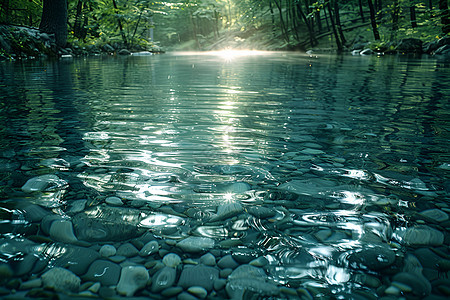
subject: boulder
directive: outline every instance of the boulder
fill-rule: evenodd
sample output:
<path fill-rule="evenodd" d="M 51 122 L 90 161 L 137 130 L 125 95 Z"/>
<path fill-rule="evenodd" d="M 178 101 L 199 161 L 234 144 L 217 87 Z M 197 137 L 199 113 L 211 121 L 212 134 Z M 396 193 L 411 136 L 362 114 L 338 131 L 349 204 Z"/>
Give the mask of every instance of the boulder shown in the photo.
<path fill-rule="evenodd" d="M 407 53 L 422 53 L 422 48 L 423 44 L 422 40 L 414 38 L 405 38 L 407 39 L 402 39 L 398 44 L 396 48 L 397 51 Z"/>

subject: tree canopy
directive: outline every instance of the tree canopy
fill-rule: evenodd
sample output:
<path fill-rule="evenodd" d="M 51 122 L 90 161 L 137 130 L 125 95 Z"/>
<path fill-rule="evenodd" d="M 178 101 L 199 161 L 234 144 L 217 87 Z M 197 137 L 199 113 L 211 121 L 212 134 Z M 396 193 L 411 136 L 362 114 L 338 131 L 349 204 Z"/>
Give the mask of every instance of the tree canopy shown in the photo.
<path fill-rule="evenodd" d="M 46 11 L 44 3 L 51 2 L 67 2 L 67 23 L 66 29 L 69 43 L 89 44 L 116 43 L 128 48 L 143 47 L 154 44 L 159 44 L 164 47 L 183 47 L 191 49 L 209 49 L 223 40 L 234 46 L 259 31 L 259 41 L 254 41 L 254 48 L 266 48 L 271 44 L 276 44 L 279 49 L 293 49 L 317 45 L 321 39 L 332 40 L 338 49 L 356 41 L 354 37 L 370 33 L 378 44 L 382 44 L 403 37 L 413 37 L 428 41 L 448 35 L 450 31 L 449 0 L 275 0 L 183 0 L 173 1 L 133 0 L 0 0 L 0 23 L 36 27 L 48 18 L 47 13 L 61 14 L 51 9 Z M 357 28 L 359 34 L 349 33 Z"/>

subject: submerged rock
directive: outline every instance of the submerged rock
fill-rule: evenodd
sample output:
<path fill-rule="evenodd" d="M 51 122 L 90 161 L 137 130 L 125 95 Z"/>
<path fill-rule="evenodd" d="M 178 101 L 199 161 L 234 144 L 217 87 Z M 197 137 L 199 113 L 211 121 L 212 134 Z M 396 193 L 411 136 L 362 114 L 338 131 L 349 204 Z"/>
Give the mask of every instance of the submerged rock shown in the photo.
<path fill-rule="evenodd" d="M 242 205 L 238 202 L 231 202 L 229 203 L 225 203 L 220 205 L 217 210 L 217 215 L 212 217 L 211 220 L 212 222 L 217 221 L 218 221 L 233 217 L 233 216 L 237 215 L 243 211 L 243 209 Z"/>
<path fill-rule="evenodd" d="M 159 270 L 152 278 L 152 283 L 151 290 L 154 294 L 161 291 L 172 286 L 175 283 L 176 279 L 176 269 L 169 267 L 166 266 Z"/>
<path fill-rule="evenodd" d="M 79 291 L 81 279 L 73 273 L 66 269 L 58 267 L 54 267 L 56 268 L 51 269 L 42 275 L 42 280 L 44 288 L 52 289 L 58 292 L 69 293 L 76 293 Z"/>
<path fill-rule="evenodd" d="M 214 281 L 219 278 L 219 270 L 213 267 L 202 265 L 195 266 L 185 266 L 182 271 L 179 280 L 178 285 L 186 289 L 195 286 L 199 286 L 205 289 L 209 292 L 213 290 Z"/>
<path fill-rule="evenodd" d="M 193 253 L 202 251 L 213 248 L 215 244 L 215 242 L 213 239 L 205 237 L 189 237 L 177 243 L 177 247 L 181 248 L 184 251 Z"/>
<path fill-rule="evenodd" d="M 117 285 L 117 291 L 120 295 L 124 295 L 128 297 L 133 296 L 136 291 L 145 287 L 150 277 L 149 276 L 148 272 L 145 267 L 141 266 L 127 266 L 122 269 L 119 282 Z"/>
<path fill-rule="evenodd" d="M 103 286 L 107 286 L 116 285 L 119 280 L 119 275 L 121 272 L 121 267 L 118 265 L 112 262 L 104 260 L 95 260 L 90 266 L 87 272 L 83 277 L 84 280 L 91 281 L 100 282 Z"/>
<path fill-rule="evenodd" d="M 444 240 L 444 234 L 441 232 L 431 227 L 424 225 L 416 225 L 418 226 L 411 227 L 407 229 L 403 239 L 406 244 L 413 246 L 439 246 L 443 244 Z"/>
<path fill-rule="evenodd" d="M 367 246 L 363 247 L 361 251 L 355 252 L 350 255 L 348 259 L 351 267 L 365 268 L 376 271 L 383 269 L 393 264 L 395 260 L 395 253 L 390 247 L 386 245 L 387 246 Z"/>
<path fill-rule="evenodd" d="M 60 179 L 58 176 L 51 174 L 46 174 L 48 175 L 43 175 L 31 178 L 22 186 L 22 191 L 26 192 L 27 193 L 38 192 L 49 191 L 61 188 L 67 185 L 68 183 L 64 180 Z"/>

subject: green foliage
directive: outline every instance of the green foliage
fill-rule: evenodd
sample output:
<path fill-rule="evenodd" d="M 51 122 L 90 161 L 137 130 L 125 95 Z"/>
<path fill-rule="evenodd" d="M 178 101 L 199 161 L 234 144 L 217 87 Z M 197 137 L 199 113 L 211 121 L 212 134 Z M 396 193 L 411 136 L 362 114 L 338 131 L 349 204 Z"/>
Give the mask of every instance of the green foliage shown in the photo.
<path fill-rule="evenodd" d="M 13 1 L 3 1 L 0 5 L 0 23 L 6 24 L 23 25 L 37 27 L 40 21 L 42 8 L 42 0 L 15 0 Z"/>

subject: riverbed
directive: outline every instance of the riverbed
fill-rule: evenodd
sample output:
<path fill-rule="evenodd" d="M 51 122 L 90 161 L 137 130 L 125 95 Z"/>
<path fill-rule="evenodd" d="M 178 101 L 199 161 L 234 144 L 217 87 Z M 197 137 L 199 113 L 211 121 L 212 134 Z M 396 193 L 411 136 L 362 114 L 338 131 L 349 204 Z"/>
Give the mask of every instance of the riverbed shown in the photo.
<path fill-rule="evenodd" d="M 184 52 L 142 56 L 71 58 L 49 61 L 2 62 L 0 68 L 0 295 L 10 299 L 21 297 L 138 297 L 156 299 L 374 299 L 382 297 L 420 299 L 430 296 L 443 300 L 450 295 L 449 203 L 450 63 L 431 56 L 364 56 L 246 51 Z"/>

